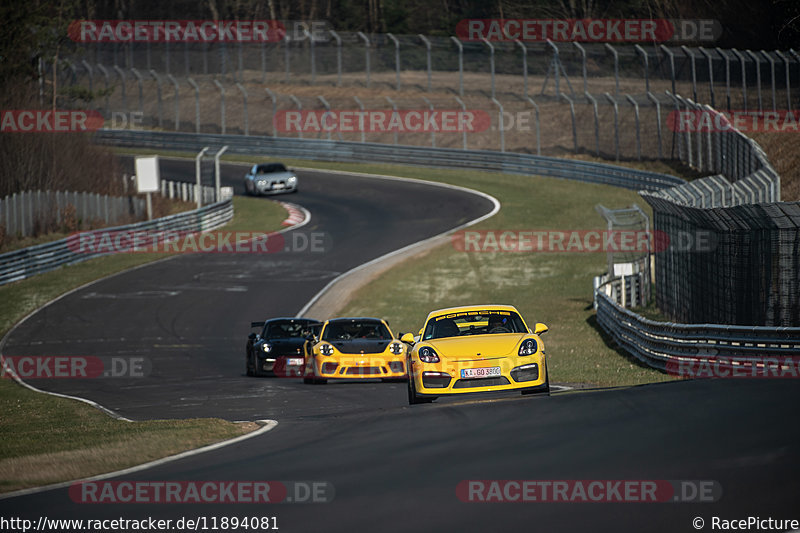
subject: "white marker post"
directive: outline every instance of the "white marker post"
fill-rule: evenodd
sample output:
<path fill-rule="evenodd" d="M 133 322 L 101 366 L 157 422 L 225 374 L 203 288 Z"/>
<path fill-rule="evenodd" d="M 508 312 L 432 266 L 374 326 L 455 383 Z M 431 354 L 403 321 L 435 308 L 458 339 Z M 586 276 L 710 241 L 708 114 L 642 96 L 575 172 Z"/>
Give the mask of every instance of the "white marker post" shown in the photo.
<path fill-rule="evenodd" d="M 152 204 L 151 193 L 160 191 L 160 173 L 158 160 L 158 156 L 140 156 L 135 158 L 136 179 L 137 193 L 146 193 L 147 214 L 148 220 L 152 220 Z"/>

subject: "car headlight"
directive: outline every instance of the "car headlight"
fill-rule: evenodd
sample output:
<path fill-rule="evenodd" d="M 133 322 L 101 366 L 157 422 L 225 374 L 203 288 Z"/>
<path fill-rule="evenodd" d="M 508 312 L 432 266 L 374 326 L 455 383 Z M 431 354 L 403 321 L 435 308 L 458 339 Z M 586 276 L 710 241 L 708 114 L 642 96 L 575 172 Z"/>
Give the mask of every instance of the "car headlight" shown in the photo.
<path fill-rule="evenodd" d="M 400 355 L 403 351 L 403 348 L 401 344 L 397 342 L 392 342 L 389 348 L 392 354 L 396 355 Z"/>
<path fill-rule="evenodd" d="M 287 179 L 287 183 L 291 184 L 295 184 L 297 182 L 297 178 L 296 176 L 292 176 Z"/>
<path fill-rule="evenodd" d="M 520 346 L 518 354 L 521 356 L 526 356 L 535 354 L 538 348 L 538 345 L 535 339 L 525 339 Z"/>
<path fill-rule="evenodd" d="M 418 354 L 421 361 L 428 363 L 438 363 L 440 360 L 438 354 L 431 348 L 426 346 L 422 346 L 419 350 Z"/>
<path fill-rule="evenodd" d="M 267 181 L 262 179 L 257 181 L 258 185 L 262 186 L 266 185 Z"/>
<path fill-rule="evenodd" d="M 269 353 L 271 351 L 272 347 L 269 343 L 263 343 L 261 346 L 261 350 L 265 353 Z"/>
<path fill-rule="evenodd" d="M 329 344 L 322 344 L 320 347 L 320 351 L 323 355 L 328 356 L 332 355 L 333 353 L 333 347 Z"/>

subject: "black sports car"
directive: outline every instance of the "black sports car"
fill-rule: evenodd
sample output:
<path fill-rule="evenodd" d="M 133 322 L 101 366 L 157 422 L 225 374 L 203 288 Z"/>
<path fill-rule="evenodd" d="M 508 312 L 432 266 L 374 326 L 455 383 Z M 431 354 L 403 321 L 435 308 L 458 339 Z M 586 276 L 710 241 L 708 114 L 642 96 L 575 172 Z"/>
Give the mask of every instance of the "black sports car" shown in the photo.
<path fill-rule="evenodd" d="M 304 318 L 276 318 L 261 322 L 252 322 L 251 327 L 261 329 L 260 333 L 250 333 L 246 348 L 246 372 L 248 376 L 255 376 L 272 375 L 280 377 L 302 377 L 305 363 L 306 347 L 309 341 L 319 334 L 322 324 L 315 320 Z"/>

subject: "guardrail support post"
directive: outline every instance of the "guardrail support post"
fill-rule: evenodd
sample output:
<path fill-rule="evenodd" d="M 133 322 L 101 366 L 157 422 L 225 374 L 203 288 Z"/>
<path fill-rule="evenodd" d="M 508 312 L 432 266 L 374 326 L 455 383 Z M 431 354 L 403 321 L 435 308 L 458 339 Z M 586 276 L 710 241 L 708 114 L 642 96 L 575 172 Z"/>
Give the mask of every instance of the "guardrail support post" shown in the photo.
<path fill-rule="evenodd" d="M 674 53 L 669 48 L 664 45 L 660 45 L 660 49 L 668 56 L 670 65 L 670 71 L 672 87 L 672 94 L 676 94 L 676 81 L 675 66 Z"/>
<path fill-rule="evenodd" d="M 220 101 L 221 123 L 221 133 L 224 135 L 226 132 L 226 120 L 225 97 L 225 89 L 217 79 L 213 80 L 214 83 L 220 91 Z"/>
<path fill-rule="evenodd" d="M 620 148 L 619 131 L 618 104 L 616 100 L 606 91 L 604 94 L 614 107 L 614 118 L 615 140 L 615 147 L 616 161 L 619 161 L 620 157 Z"/>
<path fill-rule="evenodd" d="M 648 92 L 647 97 L 653 102 L 656 107 L 657 117 L 656 115 L 657 127 L 658 151 L 658 155 L 659 159 L 663 159 L 662 140 L 662 129 L 661 112 L 661 108 L 659 100 L 653 94 Z"/>
<path fill-rule="evenodd" d="M 337 81 L 336 86 L 341 86 L 342 66 L 342 41 L 339 35 L 333 30 L 329 30 L 329 33 L 333 36 L 336 41 L 337 51 Z"/>
<path fill-rule="evenodd" d="M 357 35 L 364 41 L 365 45 L 365 60 L 366 82 L 366 87 L 369 88 L 370 86 L 370 42 L 366 35 L 362 32 L 357 32 Z"/>
<path fill-rule="evenodd" d="M 711 106 L 715 107 L 714 79 L 713 72 L 713 59 L 710 53 L 705 49 L 702 46 L 697 49 L 706 57 L 708 64 L 709 86 L 710 94 Z"/>
<path fill-rule="evenodd" d="M 459 67 L 459 96 L 463 98 L 464 94 L 463 75 L 463 46 L 460 40 L 453 36 L 449 37 L 457 46 L 459 51 L 458 55 Z"/>
<path fill-rule="evenodd" d="M 680 47 L 686 56 L 690 58 L 691 71 L 692 77 L 692 100 L 696 102 L 697 100 L 697 87 L 696 66 L 696 62 L 694 54 L 684 45 Z"/>
<path fill-rule="evenodd" d="M 577 131 L 576 126 L 576 118 L 574 104 L 573 100 L 565 93 L 559 94 L 569 103 L 570 107 L 572 128 L 572 132 L 574 148 L 574 151 L 577 155 L 578 151 Z"/>
<path fill-rule="evenodd" d="M 586 56 L 586 52 L 584 47 L 577 42 L 573 42 L 573 45 L 577 47 L 580 50 L 582 58 L 582 70 L 583 86 L 583 90 L 584 94 L 587 94 L 587 75 Z"/>
<path fill-rule="evenodd" d="M 431 44 L 429 40 L 422 34 L 418 34 L 418 37 L 422 40 L 426 47 L 426 54 L 427 76 L 427 92 L 431 92 L 432 63 L 431 65 Z"/>
<path fill-rule="evenodd" d="M 495 48 L 485 37 L 481 37 L 481 41 L 485 43 L 489 47 L 490 53 L 490 62 L 491 84 L 491 98 L 494 99 L 495 97 Z"/>
<path fill-rule="evenodd" d="M 307 29 L 303 29 L 304 34 L 309 39 L 310 55 L 311 84 L 313 85 L 316 80 L 315 52 L 315 42 L 313 37 Z"/>
<path fill-rule="evenodd" d="M 646 93 L 650 93 L 649 80 L 649 57 L 646 51 L 638 44 L 634 45 L 634 47 L 637 52 L 642 56 L 644 72 Z"/>
<path fill-rule="evenodd" d="M 196 155 L 195 160 L 196 183 L 195 190 L 195 197 L 198 210 L 202 205 L 201 182 L 201 161 L 203 156 L 209 149 L 209 147 L 205 147 Z"/>
<path fill-rule="evenodd" d="M 527 55 L 527 49 L 525 45 L 518 38 L 513 41 L 521 48 L 523 56 L 523 81 L 524 97 L 527 98 L 528 96 L 528 78 Z"/>
<path fill-rule="evenodd" d="M 626 99 L 634 106 L 635 120 L 636 137 L 637 157 L 640 162 L 642 159 L 641 143 L 640 130 L 640 121 L 639 106 L 635 99 L 630 96 L 631 95 L 626 94 Z"/>
<path fill-rule="evenodd" d="M 597 157 L 600 157 L 599 136 L 599 123 L 598 102 L 590 93 L 586 92 L 584 94 L 586 98 L 590 101 L 593 107 L 594 123 L 595 141 L 596 149 L 596 153 Z"/>
<path fill-rule="evenodd" d="M 609 43 L 605 43 L 606 49 L 610 51 L 613 55 L 614 59 L 614 65 L 615 87 L 615 91 L 614 95 L 616 98 L 619 94 L 619 59 L 618 52 Z"/>
<path fill-rule="evenodd" d="M 396 83 L 396 90 L 400 91 L 401 87 L 400 74 L 400 45 L 398 39 L 391 33 L 386 33 L 387 37 L 394 43 L 395 49 L 395 61 Z"/>

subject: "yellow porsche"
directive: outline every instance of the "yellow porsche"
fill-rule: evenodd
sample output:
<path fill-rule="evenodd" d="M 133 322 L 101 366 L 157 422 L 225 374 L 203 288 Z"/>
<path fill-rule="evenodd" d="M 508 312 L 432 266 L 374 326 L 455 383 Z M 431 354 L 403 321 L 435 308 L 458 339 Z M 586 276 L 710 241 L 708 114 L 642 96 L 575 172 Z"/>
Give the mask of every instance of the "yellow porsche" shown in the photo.
<path fill-rule="evenodd" d="M 406 380 L 406 365 L 407 345 L 396 339 L 385 321 L 377 318 L 337 318 L 328 320 L 323 324 L 320 334 L 311 341 L 310 354 L 306 358 L 304 373 L 304 382 L 311 384 L 325 384 L 329 378 L 363 379 L 379 378 L 385 381 Z"/>
<path fill-rule="evenodd" d="M 430 312 L 418 340 L 410 333 L 402 336 L 401 341 L 412 346 L 408 356 L 408 398 L 410 404 L 428 403 L 440 396 L 477 392 L 521 390 L 522 394 L 549 393 L 549 382 L 544 347 L 540 335 L 549 330 L 545 324 L 538 323 L 530 330 L 515 307 L 508 305 L 482 305 L 443 309 Z"/>

